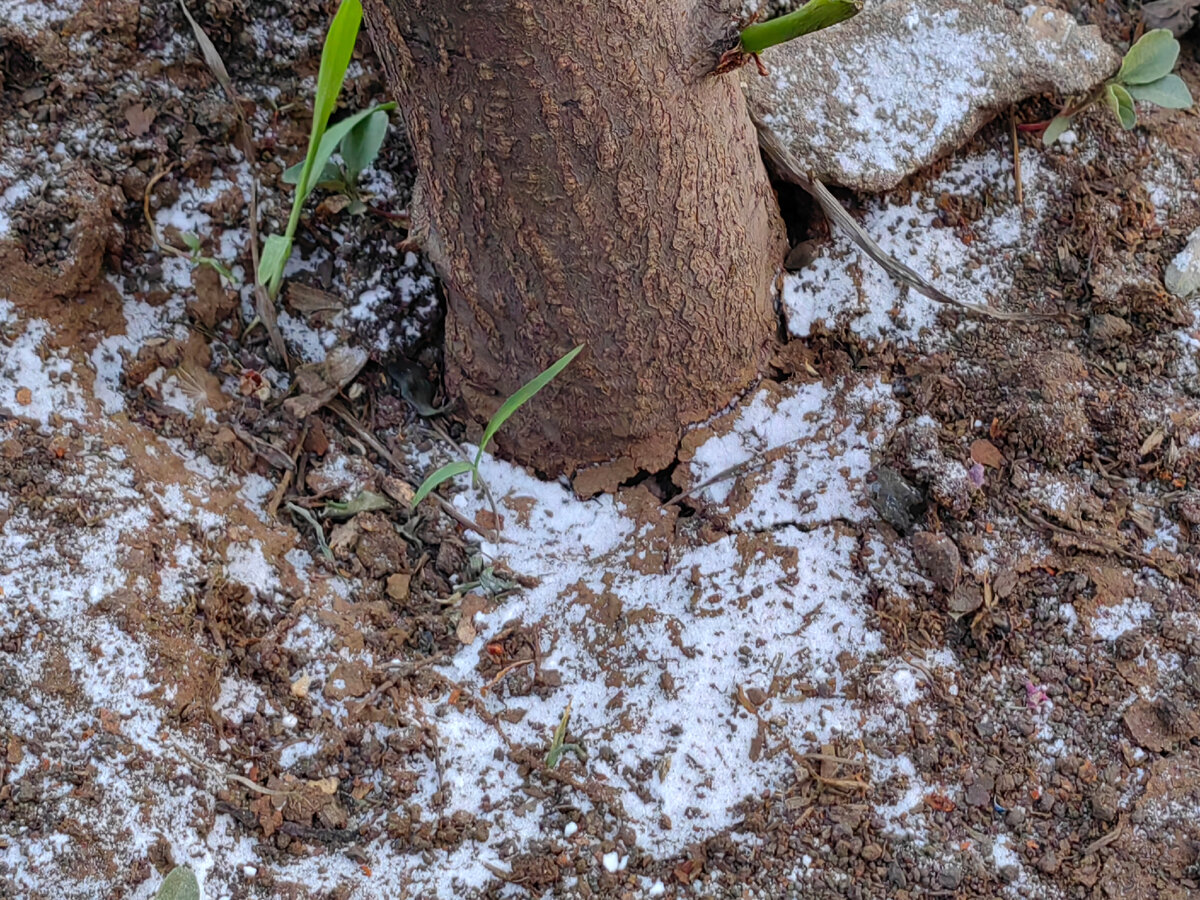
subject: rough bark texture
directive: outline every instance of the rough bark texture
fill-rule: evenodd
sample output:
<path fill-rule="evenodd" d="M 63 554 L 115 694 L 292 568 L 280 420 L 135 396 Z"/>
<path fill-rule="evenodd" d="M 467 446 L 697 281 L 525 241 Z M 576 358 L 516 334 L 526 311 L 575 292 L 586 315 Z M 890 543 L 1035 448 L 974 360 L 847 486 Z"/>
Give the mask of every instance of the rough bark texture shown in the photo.
<path fill-rule="evenodd" d="M 715 4 L 689 0 L 612 0 L 591 4 L 562 0 L 365 0 L 368 28 L 407 125 L 419 167 L 414 213 L 417 234 L 443 277 L 447 294 L 446 371 L 449 390 L 462 396 L 468 415 L 482 422 L 519 386 L 577 343 L 587 347 L 566 372 L 501 430 L 499 452 L 548 474 L 575 473 L 580 492 L 610 488 L 641 470 L 659 470 L 672 461 L 682 429 L 722 408 L 757 375 L 774 337 L 772 277 L 785 249 L 783 231 L 736 76 L 705 77 L 714 60 L 708 48 L 730 21 Z"/>

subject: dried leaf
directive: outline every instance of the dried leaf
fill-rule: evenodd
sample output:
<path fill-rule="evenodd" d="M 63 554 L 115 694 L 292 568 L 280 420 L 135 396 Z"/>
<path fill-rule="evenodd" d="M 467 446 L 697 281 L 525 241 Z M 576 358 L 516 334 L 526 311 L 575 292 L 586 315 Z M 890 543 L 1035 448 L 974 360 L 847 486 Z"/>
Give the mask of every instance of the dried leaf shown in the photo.
<path fill-rule="evenodd" d="M 186 4 L 180 0 L 180 6 L 187 20 L 191 27 L 199 45 L 205 62 L 224 89 L 233 97 L 231 80 L 221 57 L 215 46 L 209 38 L 204 30 L 193 18 Z"/>
<path fill-rule="evenodd" d="M 287 299 L 290 306 L 295 310 L 303 314 L 311 314 L 321 312 L 338 312 L 345 308 L 343 303 L 337 295 L 297 282 L 290 282 L 287 288 Z"/>
<path fill-rule="evenodd" d="M 407 483 L 393 476 L 383 476 L 380 483 L 384 493 L 403 506 L 409 506 L 415 494 L 415 490 Z"/>
<path fill-rule="evenodd" d="M 322 794 L 330 796 L 334 795 L 337 791 L 339 786 L 339 782 L 337 778 L 331 776 L 326 778 L 310 781 L 309 784 Z"/>
<path fill-rule="evenodd" d="M 295 379 L 299 395 L 284 402 L 285 409 L 297 419 L 303 419 L 333 399 L 343 387 L 355 378 L 369 358 L 366 351 L 359 348 L 340 346 L 330 351 L 324 361 L 300 367 L 297 371 Z"/>
<path fill-rule="evenodd" d="M 487 599 L 476 594 L 468 594 L 463 599 L 461 605 L 461 616 L 456 633 L 459 640 L 465 645 L 473 643 L 477 636 L 477 630 L 474 624 L 474 616 L 487 608 Z"/>
<path fill-rule="evenodd" d="M 1155 0 L 1142 6 L 1142 15 L 1146 28 L 1150 30 L 1164 28 L 1169 30 L 1176 38 L 1180 37 L 1193 26 L 1200 7 L 1200 0 Z"/>
<path fill-rule="evenodd" d="M 296 467 L 290 456 L 286 452 L 264 440 L 257 437 L 235 422 L 231 426 L 237 437 L 250 447 L 259 456 L 272 466 L 286 470 L 294 471 Z"/>
<path fill-rule="evenodd" d="M 138 137 L 145 135 L 149 130 L 157 115 L 156 111 L 141 104 L 133 104 L 125 110 L 124 114 L 127 122 L 127 129 L 131 136 Z"/>
<path fill-rule="evenodd" d="M 395 573 L 387 577 L 386 584 L 386 590 L 388 597 L 395 601 L 400 602 L 406 601 L 410 595 L 411 575 L 404 573 Z"/>
<path fill-rule="evenodd" d="M 1144 441 L 1141 446 L 1139 452 L 1142 457 L 1147 456 L 1159 447 L 1164 442 L 1165 434 L 1161 428 L 1156 428 Z"/>
<path fill-rule="evenodd" d="M 985 439 L 981 439 L 973 442 L 970 448 L 970 454 L 973 461 L 995 469 L 1000 469 L 1005 465 L 1006 459 L 1000 450 L 991 442 Z"/>

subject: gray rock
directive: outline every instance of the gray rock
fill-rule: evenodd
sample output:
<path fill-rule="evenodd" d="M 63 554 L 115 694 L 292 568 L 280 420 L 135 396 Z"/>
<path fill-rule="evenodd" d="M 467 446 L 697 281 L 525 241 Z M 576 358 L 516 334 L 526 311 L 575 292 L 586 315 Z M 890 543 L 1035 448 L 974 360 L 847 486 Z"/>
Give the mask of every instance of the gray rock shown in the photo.
<path fill-rule="evenodd" d="M 1113 73 L 1121 62 L 1118 53 L 1101 40 L 1097 27 L 1078 25 L 1070 15 L 1041 6 L 1024 16 L 1008 11 L 1002 4 L 969 0 L 890 0 L 874 5 L 842 25 L 769 49 L 761 57 L 771 75 L 760 78 L 752 65 L 740 70 L 750 103 L 803 165 L 823 180 L 864 191 L 883 191 L 961 145 L 998 112 L 1027 97 L 1050 91 L 1060 96 L 1085 92 Z"/>
<path fill-rule="evenodd" d="M 942 870 L 939 874 L 939 882 L 943 888 L 950 890 L 954 890 L 958 888 L 962 881 L 962 869 L 960 865 L 952 863 Z"/>
<path fill-rule="evenodd" d="M 1200 229 L 1196 229 L 1189 236 L 1187 245 L 1173 260 L 1166 270 L 1164 281 L 1166 288 L 1177 297 L 1186 298 L 1200 291 Z"/>
<path fill-rule="evenodd" d="M 882 519 L 902 533 L 908 533 L 914 526 L 914 513 L 924 502 L 924 496 L 895 470 L 886 466 L 880 466 L 875 470 L 876 480 L 870 486 L 870 501 Z"/>

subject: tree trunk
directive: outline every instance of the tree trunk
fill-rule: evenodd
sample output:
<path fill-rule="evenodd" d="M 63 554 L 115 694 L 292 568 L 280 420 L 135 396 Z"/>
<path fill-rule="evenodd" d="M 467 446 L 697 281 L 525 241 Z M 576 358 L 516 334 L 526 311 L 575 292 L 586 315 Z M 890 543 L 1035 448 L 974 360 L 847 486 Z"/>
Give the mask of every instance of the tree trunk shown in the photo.
<path fill-rule="evenodd" d="M 519 386 L 578 343 L 587 348 L 564 373 L 500 431 L 499 452 L 549 475 L 586 472 L 575 480 L 581 492 L 612 488 L 641 470 L 658 471 L 673 461 L 682 429 L 721 409 L 759 373 L 776 333 L 771 282 L 785 250 L 783 229 L 736 76 L 710 77 L 713 44 L 731 24 L 717 2 L 698 0 L 365 0 L 366 20 L 378 55 L 401 107 L 419 167 L 413 229 L 443 278 L 447 299 L 445 366 L 448 390 L 462 397 L 467 415 L 482 423 Z"/>

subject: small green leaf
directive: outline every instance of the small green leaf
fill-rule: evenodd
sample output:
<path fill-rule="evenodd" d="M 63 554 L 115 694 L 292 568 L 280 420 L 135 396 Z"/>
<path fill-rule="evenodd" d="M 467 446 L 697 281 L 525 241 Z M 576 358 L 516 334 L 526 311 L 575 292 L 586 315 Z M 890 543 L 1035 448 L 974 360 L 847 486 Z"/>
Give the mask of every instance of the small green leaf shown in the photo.
<path fill-rule="evenodd" d="M 258 275 L 259 284 L 270 284 L 281 278 L 285 266 L 290 256 L 293 241 L 285 235 L 271 235 L 266 238 L 261 254 Z"/>
<path fill-rule="evenodd" d="M 1042 135 L 1043 144 L 1048 147 L 1055 143 L 1062 135 L 1072 127 L 1073 121 L 1072 117 L 1059 115 L 1052 119 Z"/>
<path fill-rule="evenodd" d="M 185 866 L 177 866 L 170 871 L 161 884 L 156 895 L 156 900 L 201 900 L 200 888 L 195 874 Z"/>
<path fill-rule="evenodd" d="M 1129 85 L 1127 90 L 1134 100 L 1148 102 L 1166 109 L 1189 109 L 1193 104 L 1193 99 L 1187 86 L 1178 75 L 1169 74 L 1159 80 L 1147 84 Z"/>
<path fill-rule="evenodd" d="M 337 166 L 331 162 L 326 162 L 319 175 L 312 179 L 312 186 L 320 186 L 340 182 L 341 174 Z M 297 185 L 302 174 L 305 163 L 303 161 L 288 168 L 281 176 L 281 181 L 286 184 Z"/>
<path fill-rule="evenodd" d="M 1115 82 L 1111 82 L 1106 86 L 1105 97 L 1105 102 L 1117 117 L 1125 130 L 1130 130 L 1136 126 L 1136 114 L 1132 97 L 1124 86 Z"/>
<path fill-rule="evenodd" d="M 230 269 L 218 259 L 211 257 L 201 257 L 196 261 L 202 265 L 206 265 L 210 267 L 231 284 L 236 282 L 237 280 Z"/>
<path fill-rule="evenodd" d="M 286 184 L 293 185 L 297 185 L 303 173 L 306 161 L 302 161 L 284 170 L 281 176 L 281 181 Z"/>
<path fill-rule="evenodd" d="M 315 152 L 311 157 L 311 166 L 313 170 L 324 172 L 329 159 L 349 132 L 365 119 L 377 112 L 385 112 L 395 108 L 395 103 L 384 103 L 356 113 L 341 120 L 327 129 Z M 310 178 L 304 196 L 318 183 L 317 179 Z M 333 180 L 322 177 L 321 181 Z M 306 165 L 310 162 L 306 159 Z"/>
<path fill-rule="evenodd" d="M 486 448 L 497 431 L 512 415 L 566 368 L 569 363 L 582 351 L 584 345 L 580 345 L 567 353 L 545 370 L 525 384 L 506 400 L 492 417 L 485 430 L 475 458 L 475 465 L 477 469 Z"/>
<path fill-rule="evenodd" d="M 442 483 L 459 475 L 475 471 L 475 467 L 471 462 L 461 460 L 444 465 L 428 476 L 420 486 L 413 498 L 411 505 L 414 508 Z"/>
<path fill-rule="evenodd" d="M 190 232 L 182 232 L 180 236 L 184 243 L 194 252 L 199 252 L 201 249 L 201 242 L 198 236 Z"/>
<path fill-rule="evenodd" d="M 1157 81 L 1170 73 L 1174 69 L 1180 50 L 1180 44 L 1168 29 L 1156 29 L 1147 32 L 1132 46 L 1124 58 L 1115 80 L 1127 85 L 1147 84 Z"/>
<path fill-rule="evenodd" d="M 388 125 L 388 116 L 386 111 L 377 109 L 354 126 L 341 141 L 340 152 L 350 174 L 348 179 L 351 184 L 356 183 L 359 175 L 373 164 L 386 136 Z"/>

